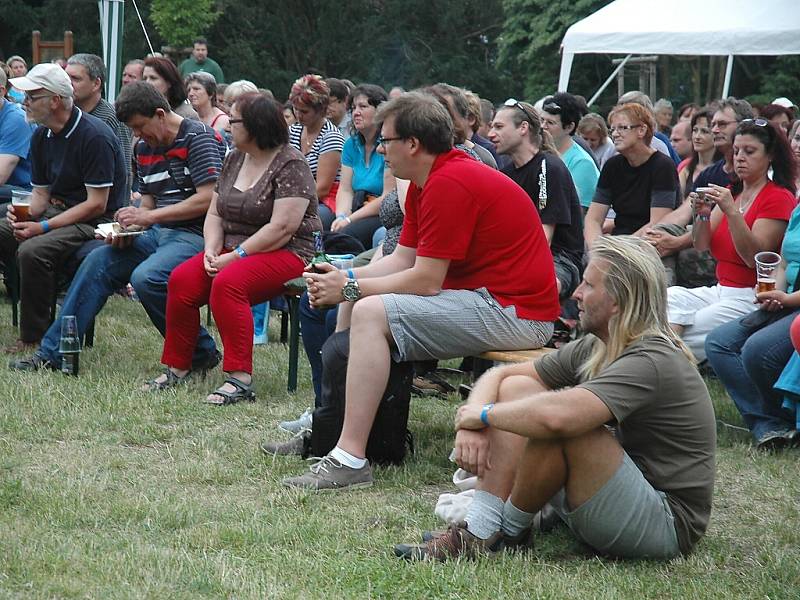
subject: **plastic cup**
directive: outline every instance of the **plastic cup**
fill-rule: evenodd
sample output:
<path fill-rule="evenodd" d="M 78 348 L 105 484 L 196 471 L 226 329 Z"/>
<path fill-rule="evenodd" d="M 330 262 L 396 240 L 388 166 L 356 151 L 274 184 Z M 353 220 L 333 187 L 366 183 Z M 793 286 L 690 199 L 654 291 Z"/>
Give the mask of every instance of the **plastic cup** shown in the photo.
<path fill-rule="evenodd" d="M 755 256 L 757 279 L 757 293 L 760 293 L 774 290 L 776 287 L 776 275 L 775 271 L 781 262 L 781 256 L 774 252 L 758 252 Z"/>
<path fill-rule="evenodd" d="M 61 316 L 61 335 L 59 349 L 59 353 L 71 353 L 80 352 L 80 342 L 77 325 L 76 316 L 71 315 Z"/>
<path fill-rule="evenodd" d="M 353 268 L 354 255 L 350 254 L 343 254 L 341 255 L 329 255 L 331 260 L 331 264 L 339 270 L 345 270 Z"/>
<path fill-rule="evenodd" d="M 26 221 L 30 220 L 30 205 L 32 192 L 25 190 L 12 190 L 12 205 L 14 209 L 14 213 L 18 221 Z"/>

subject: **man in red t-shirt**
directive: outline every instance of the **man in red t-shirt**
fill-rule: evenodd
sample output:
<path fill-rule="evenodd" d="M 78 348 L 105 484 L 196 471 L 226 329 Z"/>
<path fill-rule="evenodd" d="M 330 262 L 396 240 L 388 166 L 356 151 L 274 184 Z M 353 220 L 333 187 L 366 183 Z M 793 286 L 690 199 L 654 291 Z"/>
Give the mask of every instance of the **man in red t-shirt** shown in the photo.
<path fill-rule="evenodd" d="M 408 93 L 381 106 L 378 117 L 382 123 L 380 150 L 395 176 L 412 181 L 405 205 L 406 214 L 399 244 L 393 254 L 362 268 L 340 273 L 331 267 L 323 274 L 305 273 L 312 306 L 344 302 L 339 310 L 337 330 L 351 329 L 344 426 L 336 447 L 302 476 L 284 480 L 284 484 L 313 490 L 363 487 L 372 484 L 372 472 L 365 456 L 367 440 L 389 376 L 391 360 L 404 361 L 453 358 L 494 349 L 519 349 L 541 347 L 552 335 L 552 323 L 560 313 L 552 256 L 537 213 L 526 193 L 506 176 L 452 149 L 453 125 L 450 116 L 437 100 L 423 93 Z"/>

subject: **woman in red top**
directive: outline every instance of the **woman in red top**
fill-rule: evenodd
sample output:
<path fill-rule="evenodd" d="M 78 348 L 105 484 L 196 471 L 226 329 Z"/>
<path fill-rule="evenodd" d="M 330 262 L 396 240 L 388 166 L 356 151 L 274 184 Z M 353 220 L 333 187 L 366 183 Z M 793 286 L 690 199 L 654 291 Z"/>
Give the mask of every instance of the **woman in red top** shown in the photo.
<path fill-rule="evenodd" d="M 715 327 L 746 314 L 756 308 L 753 289 L 756 282 L 754 255 L 762 251 L 778 252 L 791 213 L 795 205 L 795 178 L 797 166 L 785 135 L 764 119 L 746 119 L 739 124 L 734 139 L 734 169 L 739 180 L 730 189 L 715 185 L 690 195 L 694 209 L 693 241 L 696 250 L 710 250 L 716 260 L 718 285 L 691 289 L 675 286 L 668 289 L 668 316 L 672 326 L 700 361 L 705 360 L 704 344 L 706 335 Z M 771 181 L 768 174 L 771 165 L 773 171 Z"/>

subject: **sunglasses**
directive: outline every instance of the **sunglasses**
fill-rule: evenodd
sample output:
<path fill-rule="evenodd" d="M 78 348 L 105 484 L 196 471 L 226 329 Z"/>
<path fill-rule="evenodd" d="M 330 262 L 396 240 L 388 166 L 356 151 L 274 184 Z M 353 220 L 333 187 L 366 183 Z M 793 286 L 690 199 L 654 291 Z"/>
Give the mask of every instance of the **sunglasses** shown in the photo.
<path fill-rule="evenodd" d="M 543 104 L 542 109 L 547 112 L 553 114 L 559 114 L 562 110 L 560 106 L 554 102 L 550 101 Z"/>
<path fill-rule="evenodd" d="M 522 111 L 531 125 L 537 125 L 537 120 L 533 116 L 520 102 L 512 98 L 510 98 L 504 102 L 504 106 L 509 107 L 515 107 Z"/>
<path fill-rule="evenodd" d="M 740 124 L 752 124 L 759 127 L 765 127 L 769 124 L 768 120 L 762 118 L 758 118 L 754 119 L 749 118 L 741 121 Z"/>

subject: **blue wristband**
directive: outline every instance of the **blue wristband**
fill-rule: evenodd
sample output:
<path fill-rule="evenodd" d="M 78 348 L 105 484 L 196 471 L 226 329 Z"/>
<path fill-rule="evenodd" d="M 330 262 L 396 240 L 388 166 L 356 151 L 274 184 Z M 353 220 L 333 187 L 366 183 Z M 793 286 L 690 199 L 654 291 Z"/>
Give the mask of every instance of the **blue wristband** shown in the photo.
<path fill-rule="evenodd" d="M 353 280 L 355 280 L 355 277 L 352 269 L 347 269 L 347 273 L 348 279 Z"/>
<path fill-rule="evenodd" d="M 245 258 L 247 255 L 246 251 L 239 245 L 234 248 L 234 250 L 238 255 L 241 258 Z"/>
<path fill-rule="evenodd" d="M 41 221 L 40 222 L 41 227 L 42 225 L 43 233 L 47 233 L 51 229 L 49 223 L 47 219 L 45 219 Z"/>
<path fill-rule="evenodd" d="M 484 405 L 481 412 L 480 417 L 481 422 L 488 427 L 490 425 L 488 421 L 488 414 L 490 410 L 494 408 L 495 404 L 494 403 L 490 403 Z"/>

